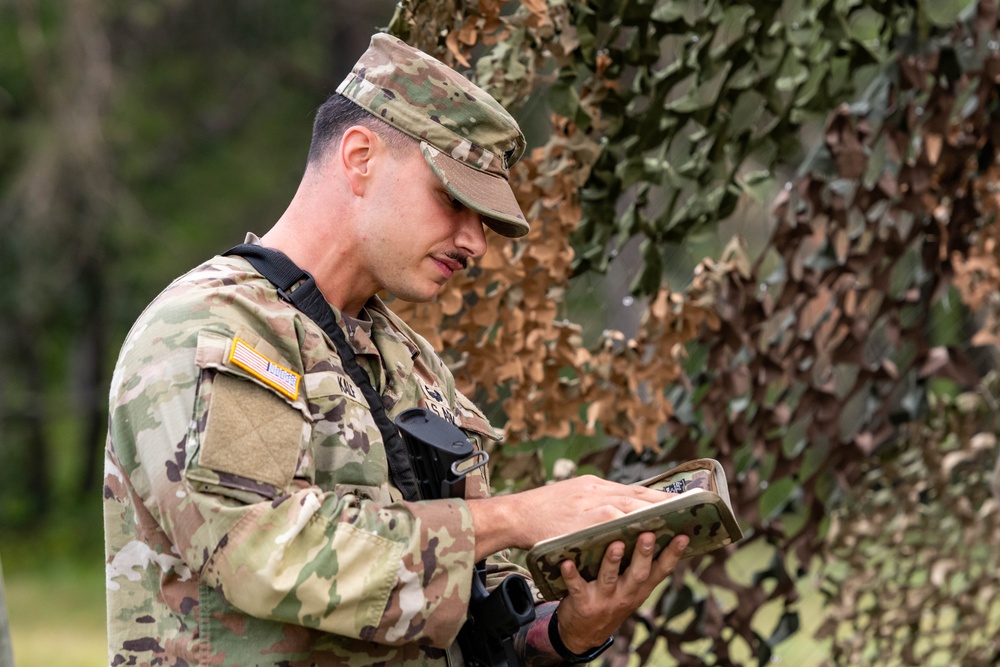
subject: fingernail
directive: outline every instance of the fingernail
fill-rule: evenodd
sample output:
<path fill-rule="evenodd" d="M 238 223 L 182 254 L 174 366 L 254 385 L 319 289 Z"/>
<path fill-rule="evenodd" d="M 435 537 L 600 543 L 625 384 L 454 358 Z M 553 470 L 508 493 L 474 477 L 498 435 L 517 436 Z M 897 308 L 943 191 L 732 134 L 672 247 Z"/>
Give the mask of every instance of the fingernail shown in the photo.
<path fill-rule="evenodd" d="M 676 549 L 680 552 L 687 548 L 690 540 L 687 536 L 681 536 L 675 540 Z"/>
<path fill-rule="evenodd" d="M 641 539 L 640 546 L 643 551 L 647 553 L 653 550 L 655 540 L 651 537 L 645 537 L 645 536 Z"/>

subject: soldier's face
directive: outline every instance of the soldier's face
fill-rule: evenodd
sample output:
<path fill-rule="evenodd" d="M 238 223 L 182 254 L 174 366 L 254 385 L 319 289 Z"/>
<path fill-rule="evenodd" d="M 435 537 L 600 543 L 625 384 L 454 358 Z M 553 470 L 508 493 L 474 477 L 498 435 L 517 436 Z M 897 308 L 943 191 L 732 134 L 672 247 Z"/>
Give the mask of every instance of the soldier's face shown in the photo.
<path fill-rule="evenodd" d="M 451 276 L 485 253 L 486 245 L 484 226 L 480 215 L 454 199 L 424 160 L 417 143 L 379 163 L 376 179 L 375 209 L 365 230 L 367 237 L 362 245 L 365 255 L 363 265 L 375 283 L 398 298 L 410 301 L 426 301 L 432 299 Z"/>

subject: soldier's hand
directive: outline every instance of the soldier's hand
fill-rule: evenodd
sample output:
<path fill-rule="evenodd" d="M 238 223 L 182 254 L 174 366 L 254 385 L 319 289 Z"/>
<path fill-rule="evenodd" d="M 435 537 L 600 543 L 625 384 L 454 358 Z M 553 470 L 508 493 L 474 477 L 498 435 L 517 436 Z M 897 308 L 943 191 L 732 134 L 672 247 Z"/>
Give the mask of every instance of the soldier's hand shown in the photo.
<path fill-rule="evenodd" d="M 629 566 L 623 573 L 619 572 L 625 549 L 624 542 L 613 542 L 606 551 L 597 578 L 590 583 L 580 575 L 572 561 L 568 560 L 561 563 L 561 573 L 570 593 L 559 604 L 558 621 L 560 637 L 567 648 L 574 653 L 584 653 L 613 634 L 623 621 L 645 602 L 656 586 L 672 573 L 689 542 L 689 537 L 677 535 L 658 557 L 654 559 L 655 537 L 654 533 L 643 533 L 639 538 Z"/>
<path fill-rule="evenodd" d="M 613 519 L 663 500 L 671 494 L 637 485 L 626 485 L 608 481 L 592 475 L 586 475 L 515 494 L 469 501 L 476 530 L 476 558 L 482 558 L 508 547 L 529 549 L 542 540 L 579 530 L 601 522 Z"/>

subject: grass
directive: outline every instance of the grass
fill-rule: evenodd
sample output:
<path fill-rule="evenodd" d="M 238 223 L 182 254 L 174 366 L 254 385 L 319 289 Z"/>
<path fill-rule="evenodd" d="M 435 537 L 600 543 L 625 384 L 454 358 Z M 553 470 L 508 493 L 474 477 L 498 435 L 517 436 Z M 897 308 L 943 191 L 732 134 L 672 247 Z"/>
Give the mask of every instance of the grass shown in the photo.
<path fill-rule="evenodd" d="M 63 518 L 41 530 L 17 533 L 4 531 L 0 537 L 0 550 L 14 661 L 16 667 L 106 667 L 108 663 L 106 642 L 105 593 L 100 498 L 79 504 Z"/>
<path fill-rule="evenodd" d="M 28 569 L 8 567 L 4 560 L 4 575 L 15 665 L 19 667 L 107 667 L 107 656 L 103 569 L 71 563 L 52 563 L 43 559 Z"/>

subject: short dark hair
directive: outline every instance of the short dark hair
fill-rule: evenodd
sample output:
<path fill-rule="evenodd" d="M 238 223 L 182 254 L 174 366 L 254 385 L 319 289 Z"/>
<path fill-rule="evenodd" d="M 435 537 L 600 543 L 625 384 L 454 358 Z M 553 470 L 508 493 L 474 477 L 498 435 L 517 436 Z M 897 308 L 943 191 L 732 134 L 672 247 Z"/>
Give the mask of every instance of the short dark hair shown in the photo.
<path fill-rule="evenodd" d="M 308 156 L 308 164 L 319 162 L 329 149 L 337 147 L 345 130 L 352 126 L 359 125 L 367 127 L 378 135 L 388 146 L 391 152 L 397 152 L 405 146 L 412 145 L 416 140 L 408 135 L 375 116 L 349 99 L 338 93 L 334 93 L 318 108 L 313 126 L 312 138 Z"/>

